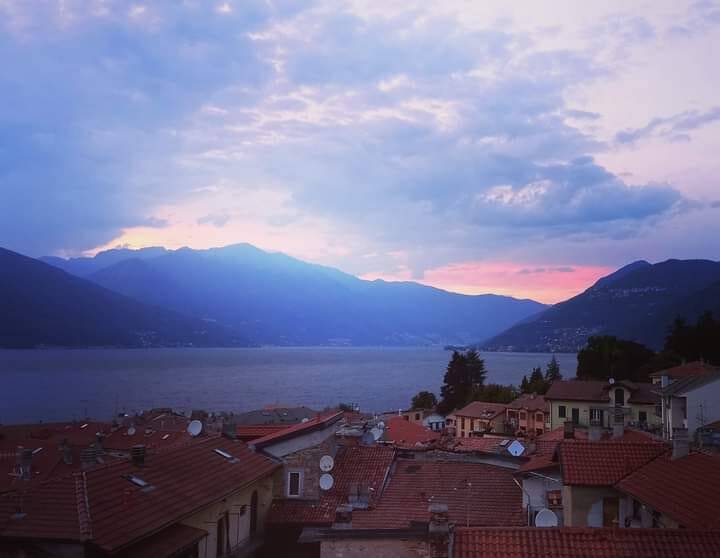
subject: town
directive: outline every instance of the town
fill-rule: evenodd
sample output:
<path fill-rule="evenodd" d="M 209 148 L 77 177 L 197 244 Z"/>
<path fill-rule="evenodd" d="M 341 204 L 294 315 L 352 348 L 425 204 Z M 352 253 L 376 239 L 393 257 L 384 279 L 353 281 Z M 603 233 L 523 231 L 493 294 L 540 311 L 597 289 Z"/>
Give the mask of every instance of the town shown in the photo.
<path fill-rule="evenodd" d="M 84 421 L 0 426 L 0 555 L 16 558 L 48 556 L 148 558 L 291 557 L 411 557 L 456 558 L 568 556 L 720 556 L 720 368 L 697 361 L 654 372 L 650 381 L 554 379 L 544 394 L 524 393 L 508 403 L 475 401 L 445 413 L 421 405 L 423 397 L 415 398 L 415 408 L 368 414 L 352 404 L 318 411 L 303 407 L 270 407 L 239 414 L 216 414 L 198 410 L 186 415 L 165 407 L 115 416 L 110 422 Z"/>

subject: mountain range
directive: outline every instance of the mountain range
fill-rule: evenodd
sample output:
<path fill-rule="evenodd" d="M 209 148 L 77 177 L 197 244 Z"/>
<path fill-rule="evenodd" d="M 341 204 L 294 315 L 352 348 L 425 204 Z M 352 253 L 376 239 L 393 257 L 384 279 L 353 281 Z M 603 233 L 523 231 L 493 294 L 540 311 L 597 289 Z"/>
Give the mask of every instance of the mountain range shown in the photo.
<path fill-rule="evenodd" d="M 29 325 L 15 334 L 13 324 L 2 320 L 6 334 L 0 344 L 89 346 L 94 345 L 234 344 L 239 345 L 386 345 L 469 344 L 496 334 L 514 323 L 547 308 L 536 301 L 493 295 L 465 296 L 410 282 L 366 281 L 332 268 L 310 264 L 279 253 L 268 253 L 245 243 L 207 250 L 150 248 L 135 250 L 119 249 L 102 252 L 91 258 L 44 258 L 33 260 L 4 250 L 6 277 L 0 299 Z M 42 329 L 28 327 L 35 322 L 43 324 Z M 27 296 L 17 298 L 14 294 L 24 290 Z M 98 325 L 93 327 L 92 312 Z"/>
<path fill-rule="evenodd" d="M 612 335 L 625 339 L 639 342 L 654 349 L 660 349 L 674 319 L 680 317 L 692 322 L 706 310 L 720 317 L 720 262 L 705 260 L 670 260 L 653 265 L 645 261 L 636 261 L 601 279 L 584 292 L 518 323 L 502 333 L 480 344 L 484 350 L 535 351 L 542 352 L 575 352 L 584 345 L 590 335 Z"/>

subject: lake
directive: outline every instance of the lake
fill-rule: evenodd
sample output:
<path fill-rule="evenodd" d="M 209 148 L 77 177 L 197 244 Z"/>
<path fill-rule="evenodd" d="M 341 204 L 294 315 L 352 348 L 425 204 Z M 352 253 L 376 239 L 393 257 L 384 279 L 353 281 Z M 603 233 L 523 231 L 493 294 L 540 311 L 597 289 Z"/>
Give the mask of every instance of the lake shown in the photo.
<path fill-rule="evenodd" d="M 338 348 L 324 347 L 302 348 L 273 348 L 242 349 L 123 349 L 0 351 L 0 423 L 66 420 L 88 416 L 98 419 L 108 419 L 116 412 L 131 412 L 153 407 L 171 407 L 184 410 L 243 411 L 271 404 L 304 405 L 317 409 L 343 402 L 356 402 L 363 411 L 387 411 L 408 406 L 413 395 L 422 389 L 438 393 L 451 352 L 438 348 Z M 483 353 L 490 382 L 517 384 L 535 365 L 544 367 L 552 355 L 529 353 Z M 576 354 L 557 354 L 563 376 L 575 376 Z"/>

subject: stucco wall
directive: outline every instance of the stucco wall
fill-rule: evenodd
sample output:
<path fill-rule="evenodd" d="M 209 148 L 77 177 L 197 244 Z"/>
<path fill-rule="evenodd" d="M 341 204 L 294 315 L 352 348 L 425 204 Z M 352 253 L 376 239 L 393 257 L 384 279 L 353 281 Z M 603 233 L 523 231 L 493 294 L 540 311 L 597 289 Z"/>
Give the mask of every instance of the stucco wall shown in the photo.
<path fill-rule="evenodd" d="M 310 432 L 304 435 L 294 437 L 290 439 L 263 448 L 263 451 L 273 456 L 280 458 L 293 453 L 318 445 L 322 443 L 337 432 L 342 425 L 343 421 L 338 421 L 325 428 Z"/>
<path fill-rule="evenodd" d="M 337 445 L 334 435 L 332 434 L 316 446 L 302 449 L 293 453 L 284 456 L 283 460 L 284 464 L 282 476 L 282 482 L 277 483 L 274 492 L 276 498 L 288 498 L 288 472 L 300 472 L 302 475 L 300 499 L 318 500 L 320 495 L 319 479 L 322 472 L 319 468 L 320 458 L 325 455 L 335 456 L 337 449 Z"/>
<path fill-rule="evenodd" d="M 696 429 L 700 426 L 700 415 L 702 415 L 703 422 L 706 424 L 720 419 L 720 379 L 705 385 L 698 389 L 692 391 L 687 394 L 687 426 L 689 435 L 692 438 Z"/>
<path fill-rule="evenodd" d="M 622 500 L 623 496 L 610 487 L 598 487 L 564 486 L 562 496 L 564 511 L 564 523 L 566 527 L 603 527 L 603 498 L 610 497 L 617 497 Z M 620 501 L 618 513 L 619 526 L 624 525 L 625 513 L 624 507 Z"/>
<path fill-rule="evenodd" d="M 206 530 L 209 535 L 199 542 L 199 558 L 216 558 L 217 534 L 217 522 L 227 511 L 229 515 L 229 539 L 231 548 L 240 547 L 247 543 L 250 535 L 251 499 L 254 490 L 258 491 L 258 532 L 261 532 L 272 500 L 273 484 L 273 478 L 269 477 L 236 493 L 213 505 L 206 508 L 185 520 L 181 523 L 197 528 Z M 243 506 L 246 506 L 244 515 L 240 515 Z"/>

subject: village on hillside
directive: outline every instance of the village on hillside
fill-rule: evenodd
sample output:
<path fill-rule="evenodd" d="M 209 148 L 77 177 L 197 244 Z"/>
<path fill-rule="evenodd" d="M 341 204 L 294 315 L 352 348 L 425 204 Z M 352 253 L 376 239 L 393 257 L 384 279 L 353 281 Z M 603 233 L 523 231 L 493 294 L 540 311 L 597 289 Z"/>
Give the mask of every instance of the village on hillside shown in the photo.
<path fill-rule="evenodd" d="M 291 557 L 404 557 L 677 556 L 720 556 L 720 369 L 696 361 L 652 374 L 652 382 L 554 380 L 544 395 L 527 393 L 508 403 L 475 401 L 442 415 L 435 407 L 368 414 L 351 407 L 324 409 L 270 407 L 246 413 L 218 415 L 196 410 L 189 417 L 164 408 L 115 417 L 111 422 L 83 421 L 0 426 L 0 556 L 18 558 L 49 556 L 146 558 Z"/>

